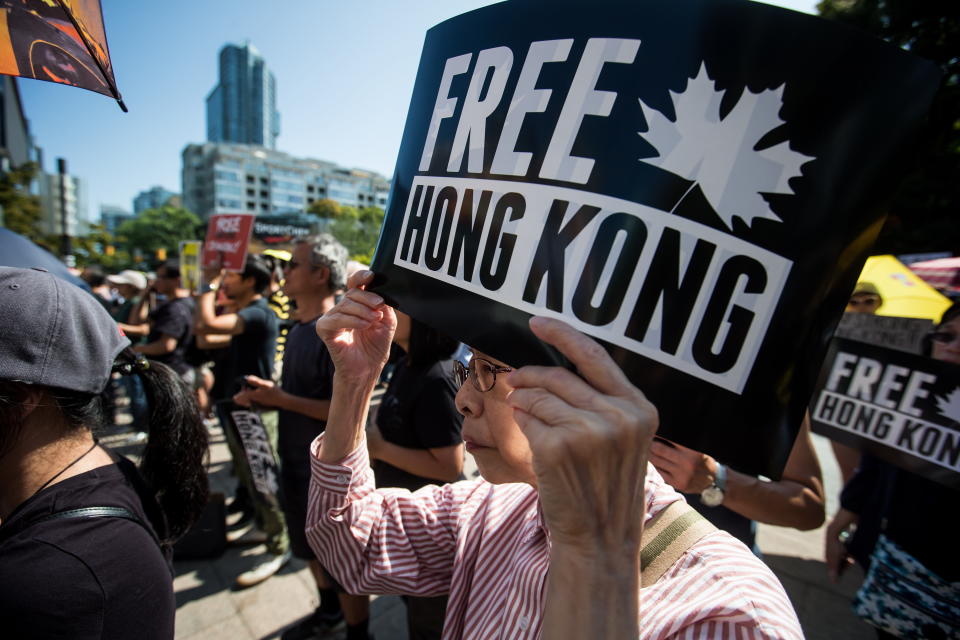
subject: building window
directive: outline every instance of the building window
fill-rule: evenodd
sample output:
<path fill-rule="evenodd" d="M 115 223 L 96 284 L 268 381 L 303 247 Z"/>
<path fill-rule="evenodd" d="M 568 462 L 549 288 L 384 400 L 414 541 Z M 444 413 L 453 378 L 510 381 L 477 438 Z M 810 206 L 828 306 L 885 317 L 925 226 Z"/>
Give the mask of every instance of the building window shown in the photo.
<path fill-rule="evenodd" d="M 247 208 L 248 210 L 252 210 L 255 209 L 255 203 L 251 201 L 248 201 L 247 204 Z"/>
<path fill-rule="evenodd" d="M 253 189 L 247 189 L 246 192 L 247 196 L 250 197 L 255 197 L 256 193 L 257 192 Z"/>
<path fill-rule="evenodd" d="M 262 190 L 260 191 L 260 195 L 262 198 L 266 198 L 270 196 L 269 195 L 268 191 L 264 190 Z"/>
<path fill-rule="evenodd" d="M 308 193 L 312 193 L 315 191 L 315 187 L 312 185 L 307 185 L 307 191 Z"/>
<path fill-rule="evenodd" d="M 268 179 L 264 177 L 260 177 L 260 182 L 262 185 L 266 185 L 270 183 L 269 182 Z"/>
<path fill-rule="evenodd" d="M 254 183 L 255 181 L 255 177 L 251 175 L 247 175 L 246 178 L 247 183 Z"/>

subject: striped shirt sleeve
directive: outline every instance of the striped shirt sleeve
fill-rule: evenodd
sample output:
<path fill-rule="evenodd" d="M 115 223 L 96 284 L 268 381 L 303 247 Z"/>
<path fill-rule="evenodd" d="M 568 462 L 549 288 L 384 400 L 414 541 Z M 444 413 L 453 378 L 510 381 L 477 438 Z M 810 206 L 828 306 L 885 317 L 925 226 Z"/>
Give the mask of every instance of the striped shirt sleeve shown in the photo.
<path fill-rule="evenodd" d="M 449 593 L 456 549 L 456 531 L 459 508 L 475 483 L 424 487 L 414 493 L 401 489 L 375 489 L 365 442 L 337 464 L 320 463 L 317 454 L 324 438 L 321 434 L 311 446 L 311 476 L 306 533 L 310 544 L 323 566 L 332 573 L 348 592 L 358 594 L 373 593 L 382 594 L 397 593 L 426 596 Z"/>

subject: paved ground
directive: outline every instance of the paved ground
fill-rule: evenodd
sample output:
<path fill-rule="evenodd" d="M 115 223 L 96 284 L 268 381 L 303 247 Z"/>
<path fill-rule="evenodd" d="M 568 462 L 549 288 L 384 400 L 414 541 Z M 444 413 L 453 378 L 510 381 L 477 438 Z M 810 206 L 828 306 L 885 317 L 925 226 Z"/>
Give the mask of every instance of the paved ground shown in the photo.
<path fill-rule="evenodd" d="M 232 586 L 234 577 L 251 566 L 264 548 L 260 547 L 230 548 L 217 560 L 176 562 L 175 588 L 178 607 L 176 637 L 181 640 L 246 640 L 276 638 L 287 627 L 312 612 L 317 604 L 316 590 L 305 563 L 294 560 L 276 576 L 253 588 L 238 591 Z M 853 615 L 848 604 L 863 576 L 856 568 L 838 585 L 831 585 L 826 579 L 822 550 L 823 530 L 804 532 L 763 525 L 760 529 L 758 542 L 766 560 L 778 576 L 792 599 L 807 637 L 814 640 L 868 640 L 875 637 L 872 629 Z M 378 640 L 406 640 L 405 611 L 401 601 L 395 595 L 376 598 L 372 604 L 371 629 Z M 214 430 L 211 445 L 210 472 L 212 489 L 232 494 L 233 482 L 228 473 L 229 455 L 221 432 Z M 814 435 L 824 474 L 828 497 L 828 513 L 835 511 L 839 488 L 838 471 L 827 441 Z M 116 444 L 124 442 L 118 436 Z"/>

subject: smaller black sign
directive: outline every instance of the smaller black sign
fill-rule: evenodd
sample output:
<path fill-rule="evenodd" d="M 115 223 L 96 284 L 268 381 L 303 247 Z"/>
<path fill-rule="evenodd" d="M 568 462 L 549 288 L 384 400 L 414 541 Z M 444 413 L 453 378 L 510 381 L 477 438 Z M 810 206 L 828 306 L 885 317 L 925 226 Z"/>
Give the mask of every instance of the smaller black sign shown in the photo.
<path fill-rule="evenodd" d="M 272 504 L 278 505 L 279 481 L 279 467 L 266 429 L 258 412 L 247 410 L 235 410 L 230 412 L 231 418 L 229 427 L 238 435 L 244 449 L 250 467 L 255 488 L 265 498 Z"/>
<path fill-rule="evenodd" d="M 841 319 L 834 336 L 840 338 L 845 338 L 916 354 L 922 353 L 922 343 L 924 336 L 934 329 L 934 325 L 930 319 L 882 316 L 866 313 L 845 313 Z"/>
<path fill-rule="evenodd" d="M 960 488 L 960 367 L 946 362 L 844 339 L 834 339 L 822 370 L 810 408 L 813 431 L 870 453 L 899 466 L 951 487 Z"/>

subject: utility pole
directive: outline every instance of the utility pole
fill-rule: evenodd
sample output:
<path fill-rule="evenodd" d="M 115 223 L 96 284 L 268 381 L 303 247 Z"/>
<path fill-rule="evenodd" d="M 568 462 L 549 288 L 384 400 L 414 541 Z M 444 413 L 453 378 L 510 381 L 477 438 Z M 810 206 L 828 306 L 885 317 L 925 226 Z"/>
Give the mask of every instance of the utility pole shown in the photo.
<path fill-rule="evenodd" d="M 57 161 L 59 177 L 59 195 L 61 227 L 61 252 L 63 260 L 68 266 L 72 266 L 72 245 L 68 227 L 68 220 L 66 190 L 67 171 L 66 166 L 66 160 L 58 157 Z"/>

